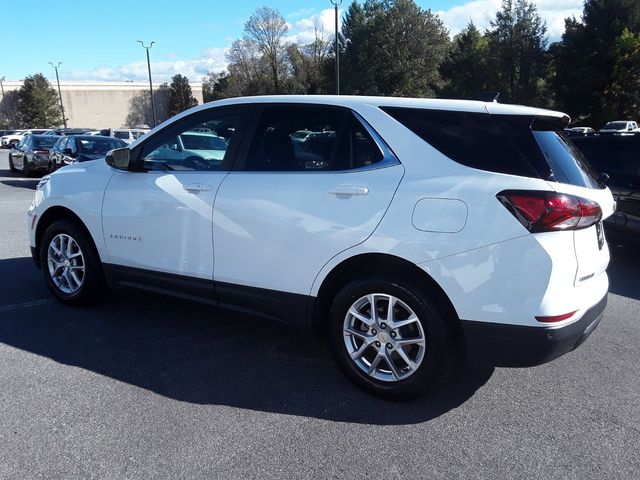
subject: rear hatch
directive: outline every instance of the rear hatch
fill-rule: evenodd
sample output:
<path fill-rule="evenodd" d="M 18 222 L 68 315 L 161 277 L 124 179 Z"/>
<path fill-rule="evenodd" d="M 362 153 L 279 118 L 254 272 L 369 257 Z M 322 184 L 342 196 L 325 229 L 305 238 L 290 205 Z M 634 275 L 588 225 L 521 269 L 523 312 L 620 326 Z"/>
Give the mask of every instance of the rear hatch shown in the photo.
<path fill-rule="evenodd" d="M 576 257 L 578 267 L 574 283 L 576 286 L 602 274 L 606 269 L 609 262 L 609 254 L 604 235 L 602 220 L 614 214 L 615 204 L 611 191 L 604 185 L 602 175 L 589 162 L 561 130 L 569 118 L 543 117 L 536 117 L 531 124 L 531 131 L 544 162 L 537 156 L 532 157 L 532 162 L 541 162 L 535 167 L 546 181 L 556 192 L 590 200 L 598 205 L 602 213 L 600 221 L 586 228 L 572 230 Z"/>

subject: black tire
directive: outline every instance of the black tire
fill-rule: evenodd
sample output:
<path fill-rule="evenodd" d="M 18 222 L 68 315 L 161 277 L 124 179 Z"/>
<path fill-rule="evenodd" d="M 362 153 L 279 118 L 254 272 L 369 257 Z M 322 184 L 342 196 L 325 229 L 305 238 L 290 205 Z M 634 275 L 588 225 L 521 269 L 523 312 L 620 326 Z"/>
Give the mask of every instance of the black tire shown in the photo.
<path fill-rule="evenodd" d="M 29 164 L 26 155 L 23 155 L 23 162 L 22 175 L 25 177 L 31 177 L 33 173 L 29 166 Z"/>
<path fill-rule="evenodd" d="M 10 171 L 14 173 L 18 173 L 18 169 L 15 168 L 11 154 L 9 154 L 8 162 Z"/>
<path fill-rule="evenodd" d="M 102 266 L 93 241 L 83 228 L 67 220 L 59 220 L 50 225 L 44 233 L 39 245 L 39 257 L 45 283 L 55 297 L 60 301 L 66 304 L 76 306 L 82 306 L 94 303 L 104 294 L 106 287 Z M 81 283 L 78 289 L 72 292 L 66 292 L 56 284 L 50 271 L 48 259 L 48 253 L 51 242 L 60 234 L 67 235 L 75 241 L 82 255 L 84 270 Z"/>
<path fill-rule="evenodd" d="M 424 395 L 441 381 L 453 363 L 454 355 L 453 342 L 443 316 L 437 309 L 434 302 L 425 294 L 406 281 L 385 276 L 377 275 L 360 278 L 346 285 L 336 296 L 330 310 L 329 340 L 336 362 L 343 373 L 358 386 L 370 393 L 389 400 L 408 400 Z M 424 335 L 425 347 L 422 359 L 418 366 L 408 377 L 393 381 L 383 381 L 371 376 L 361 369 L 351 357 L 347 349 L 345 335 L 343 330 L 348 311 L 354 303 L 363 297 L 374 293 L 391 295 L 397 298 L 412 310 L 418 318 Z M 372 344 L 370 354 L 376 352 L 376 347 Z M 409 372 L 407 363 L 403 372 Z M 402 360 L 398 360 L 397 364 L 403 365 Z M 397 333 L 399 339 L 401 334 Z"/>

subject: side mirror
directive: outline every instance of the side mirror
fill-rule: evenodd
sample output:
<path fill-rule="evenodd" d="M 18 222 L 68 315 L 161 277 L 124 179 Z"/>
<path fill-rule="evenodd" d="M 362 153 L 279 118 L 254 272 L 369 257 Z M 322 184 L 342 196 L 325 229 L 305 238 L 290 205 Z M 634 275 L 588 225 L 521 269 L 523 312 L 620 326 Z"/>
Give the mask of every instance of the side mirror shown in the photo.
<path fill-rule="evenodd" d="M 105 162 L 112 167 L 121 170 L 129 170 L 130 164 L 130 150 L 127 148 L 121 148 L 112 150 L 107 153 L 105 158 Z"/>

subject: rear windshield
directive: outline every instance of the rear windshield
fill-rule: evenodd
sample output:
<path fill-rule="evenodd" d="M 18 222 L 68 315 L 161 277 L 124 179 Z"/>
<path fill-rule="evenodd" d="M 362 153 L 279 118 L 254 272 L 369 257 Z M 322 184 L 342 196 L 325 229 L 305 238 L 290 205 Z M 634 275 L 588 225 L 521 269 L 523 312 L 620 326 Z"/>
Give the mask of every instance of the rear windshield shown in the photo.
<path fill-rule="evenodd" d="M 126 143 L 121 140 L 113 138 L 114 139 L 100 138 L 83 138 L 79 140 L 80 148 L 80 152 L 85 154 L 104 155 L 110 150 L 126 146 Z"/>
<path fill-rule="evenodd" d="M 33 137 L 34 145 L 36 147 L 43 147 L 48 148 L 53 147 L 53 146 L 57 140 L 57 138 L 53 137 L 44 137 L 40 136 L 42 137 Z"/>
<path fill-rule="evenodd" d="M 499 173 L 537 178 L 591 188 L 601 188 L 597 175 L 589 163 L 561 132 L 561 126 L 555 118 L 549 122 L 539 121 L 534 123 L 541 125 L 542 130 L 531 131 L 535 117 L 522 115 L 502 115 L 483 113 L 389 107 L 380 107 L 386 112 L 443 154 L 458 163 L 477 169 Z M 547 130 L 550 125 L 555 125 L 556 130 Z"/>

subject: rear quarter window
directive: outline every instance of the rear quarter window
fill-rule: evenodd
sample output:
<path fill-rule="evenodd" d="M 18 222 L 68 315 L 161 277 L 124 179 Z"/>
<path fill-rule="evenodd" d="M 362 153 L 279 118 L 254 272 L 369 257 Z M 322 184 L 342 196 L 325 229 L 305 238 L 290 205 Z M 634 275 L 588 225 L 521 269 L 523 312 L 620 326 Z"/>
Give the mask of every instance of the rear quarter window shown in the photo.
<path fill-rule="evenodd" d="M 597 174 L 586 159 L 561 132 L 564 125 L 559 117 L 538 117 L 527 115 L 502 115 L 485 113 L 411 108 L 380 107 L 384 111 L 449 158 L 460 164 L 486 171 L 541 179 L 590 188 L 601 188 Z"/>
<path fill-rule="evenodd" d="M 380 108 L 439 151 L 454 161 L 473 168 L 500 173 L 539 178 L 539 174 L 516 146 L 514 142 L 502 129 L 494 114 L 409 108 L 384 107 Z"/>

